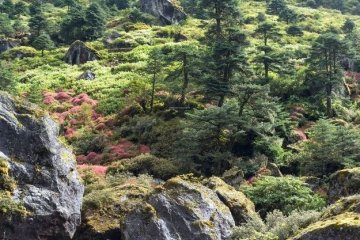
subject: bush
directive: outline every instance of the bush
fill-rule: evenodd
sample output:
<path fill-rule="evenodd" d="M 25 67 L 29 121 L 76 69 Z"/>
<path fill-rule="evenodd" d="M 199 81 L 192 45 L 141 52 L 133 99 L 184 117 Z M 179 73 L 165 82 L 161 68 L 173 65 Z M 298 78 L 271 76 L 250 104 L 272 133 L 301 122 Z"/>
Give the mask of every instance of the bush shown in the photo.
<path fill-rule="evenodd" d="M 295 210 L 317 210 L 322 209 L 325 205 L 325 200 L 313 192 L 306 183 L 295 177 L 281 177 L 263 176 L 256 180 L 254 184 L 242 187 L 242 191 L 255 203 L 257 209 L 263 217 L 268 212 L 278 209 L 287 214 Z"/>
<path fill-rule="evenodd" d="M 166 159 L 158 158 L 149 154 L 144 154 L 131 159 L 122 160 L 112 164 L 108 169 L 107 173 L 111 175 L 128 172 L 135 174 L 133 175 L 147 174 L 151 175 L 155 178 L 159 178 L 165 180 L 175 176 L 183 173 L 181 166 L 172 161 Z"/>
<path fill-rule="evenodd" d="M 268 214 L 266 218 L 265 222 L 255 218 L 240 226 L 235 228 L 231 239 L 237 240 L 246 239 L 273 240 L 284 240 L 290 237 L 300 229 L 304 228 L 311 224 L 319 219 L 321 213 L 314 211 L 293 211 L 290 215 L 286 216 L 279 210 L 275 210 Z"/>

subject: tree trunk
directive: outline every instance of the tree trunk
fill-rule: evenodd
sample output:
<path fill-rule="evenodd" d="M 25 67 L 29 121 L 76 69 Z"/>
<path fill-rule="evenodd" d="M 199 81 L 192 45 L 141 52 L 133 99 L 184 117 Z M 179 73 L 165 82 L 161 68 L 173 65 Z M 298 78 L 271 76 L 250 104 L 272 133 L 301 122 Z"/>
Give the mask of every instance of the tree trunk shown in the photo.
<path fill-rule="evenodd" d="M 333 117 L 332 106 L 332 100 L 331 96 L 332 92 L 332 86 L 331 84 L 327 84 L 326 89 L 326 107 L 327 115 L 329 118 Z"/>
<path fill-rule="evenodd" d="M 183 74 L 184 76 L 182 89 L 180 102 L 182 106 L 183 105 L 184 105 L 186 97 L 186 93 L 189 83 L 189 76 L 187 62 L 187 57 L 188 56 L 184 55 L 183 60 Z"/>
<path fill-rule="evenodd" d="M 153 112 L 154 98 L 155 91 L 156 77 L 156 73 L 154 73 L 153 76 L 152 85 L 151 100 L 150 106 L 150 110 L 151 114 Z"/>

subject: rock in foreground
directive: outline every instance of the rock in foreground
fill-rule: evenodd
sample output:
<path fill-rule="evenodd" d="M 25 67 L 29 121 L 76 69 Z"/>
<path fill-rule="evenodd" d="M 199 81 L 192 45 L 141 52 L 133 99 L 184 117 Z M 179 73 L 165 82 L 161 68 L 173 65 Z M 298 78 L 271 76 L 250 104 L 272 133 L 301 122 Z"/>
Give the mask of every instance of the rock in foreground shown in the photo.
<path fill-rule="evenodd" d="M 10 184 L 0 184 L 0 201 L 4 200 L 5 195 L 15 204 L 21 205 L 28 212 L 22 217 L 6 217 L 8 213 L 0 212 L 0 233 L 7 239 L 14 240 L 71 239 L 80 223 L 81 217 L 80 211 L 82 202 L 83 188 L 76 170 L 75 161 L 71 151 L 63 146 L 57 138 L 59 130 L 57 125 L 46 115 L 42 114 L 35 106 L 28 104 L 19 104 L 6 94 L 0 92 L 0 158 L 3 169 L 0 173 L 0 180 L 11 178 L 5 182 L 11 183 L 12 187 L 6 187 Z"/>
<path fill-rule="evenodd" d="M 100 59 L 100 58 L 97 52 L 93 49 L 92 49 L 85 45 L 85 43 L 81 41 L 76 41 L 71 44 L 71 45 L 68 51 L 65 56 L 65 62 L 72 65 L 78 65 L 83 64 L 89 61 L 92 61 Z"/>
<path fill-rule="evenodd" d="M 212 179 L 209 184 L 215 189 L 215 191 L 203 185 L 203 183 L 192 179 L 188 176 L 180 176 L 169 180 L 163 185 L 157 188 L 153 193 L 149 195 L 148 200 L 140 207 L 126 216 L 121 229 L 126 240 L 151 240 L 155 239 L 170 240 L 190 239 L 205 240 L 219 240 L 228 238 L 231 234 L 232 229 L 235 225 L 235 221 L 232 212 L 236 212 L 240 222 L 240 215 L 245 219 L 249 219 L 250 216 L 246 217 L 246 212 L 249 211 L 251 216 L 256 213 L 251 211 L 253 204 L 245 206 L 249 200 L 243 201 L 244 205 L 243 210 L 239 210 L 241 204 L 233 203 L 234 209 L 229 208 L 231 199 L 235 201 L 234 195 L 223 196 L 226 203 L 219 198 L 221 191 L 221 186 L 229 186 L 219 179 Z"/>

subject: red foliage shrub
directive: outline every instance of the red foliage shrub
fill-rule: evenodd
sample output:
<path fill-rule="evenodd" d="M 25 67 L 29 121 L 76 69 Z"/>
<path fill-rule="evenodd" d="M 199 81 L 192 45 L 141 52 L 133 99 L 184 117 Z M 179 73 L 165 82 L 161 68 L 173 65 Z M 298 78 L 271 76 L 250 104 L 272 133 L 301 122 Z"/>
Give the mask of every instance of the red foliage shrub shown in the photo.
<path fill-rule="evenodd" d="M 92 170 L 94 174 L 101 176 L 104 176 L 106 174 L 107 168 L 106 166 L 93 165 L 81 164 L 82 165 L 78 165 L 78 169 L 82 170 L 83 169 L 90 169 Z"/>

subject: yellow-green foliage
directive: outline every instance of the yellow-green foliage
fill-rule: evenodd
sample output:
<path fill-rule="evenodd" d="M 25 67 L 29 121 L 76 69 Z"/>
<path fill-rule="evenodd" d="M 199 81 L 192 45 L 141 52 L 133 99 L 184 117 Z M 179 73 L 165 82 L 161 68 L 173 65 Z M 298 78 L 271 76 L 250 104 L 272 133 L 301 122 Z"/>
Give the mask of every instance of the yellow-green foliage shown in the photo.
<path fill-rule="evenodd" d="M 146 173 L 151 175 L 156 178 L 160 178 L 161 179 L 166 180 L 181 173 L 182 170 L 178 163 L 171 161 L 166 159 L 158 158 L 149 154 L 144 154 L 139 156 L 132 159 L 127 159 L 116 162 L 111 165 L 108 169 L 108 174 L 123 173 L 129 172 L 137 175 Z"/>

